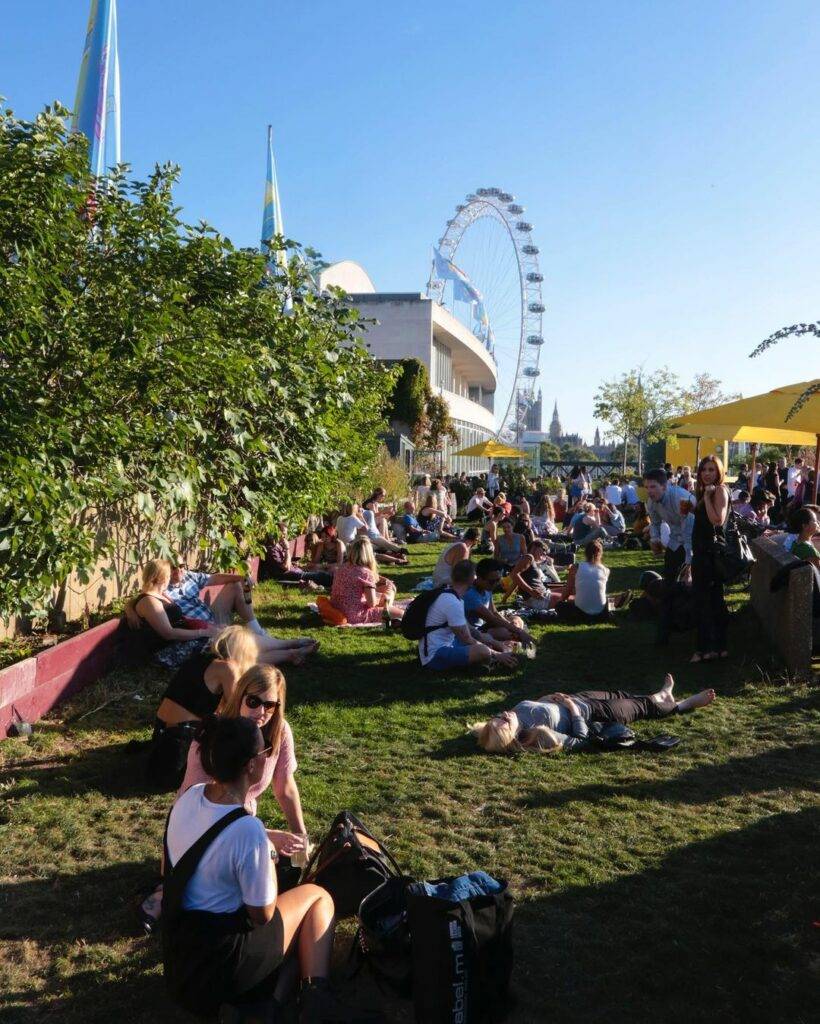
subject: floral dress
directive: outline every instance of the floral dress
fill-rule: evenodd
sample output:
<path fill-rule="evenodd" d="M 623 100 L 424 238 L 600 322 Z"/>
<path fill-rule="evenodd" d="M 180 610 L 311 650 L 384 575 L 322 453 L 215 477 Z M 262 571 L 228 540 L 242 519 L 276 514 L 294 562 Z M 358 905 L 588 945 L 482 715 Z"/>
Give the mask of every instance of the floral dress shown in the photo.
<path fill-rule="evenodd" d="M 334 577 L 330 598 L 332 605 L 344 614 L 350 624 L 372 623 L 381 621 L 384 613 L 383 607 L 370 607 L 365 603 L 364 587 L 375 587 L 378 580 L 376 574 L 366 567 L 344 564 L 337 567 Z"/>

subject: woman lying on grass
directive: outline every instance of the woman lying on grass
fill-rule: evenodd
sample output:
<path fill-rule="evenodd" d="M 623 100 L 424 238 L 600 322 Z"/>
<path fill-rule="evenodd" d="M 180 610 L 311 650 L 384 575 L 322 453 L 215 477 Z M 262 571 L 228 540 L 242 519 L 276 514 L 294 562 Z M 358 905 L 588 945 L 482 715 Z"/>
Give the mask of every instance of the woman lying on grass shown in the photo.
<path fill-rule="evenodd" d="M 269 841 L 278 854 L 290 856 L 307 850 L 307 838 L 298 787 L 294 777 L 297 766 L 292 731 L 285 718 L 286 682 L 282 672 L 272 666 L 252 665 L 241 677 L 222 700 L 219 714 L 229 718 L 240 717 L 250 719 L 261 729 L 268 752 L 261 775 L 248 790 L 245 806 L 250 814 L 256 815 L 258 797 L 270 786 L 291 831 L 266 830 Z M 193 785 L 211 781 L 202 763 L 201 742 L 195 738 L 189 747 L 184 778 L 177 794 L 177 800 Z M 146 930 L 151 930 L 159 918 L 162 889 L 160 885 L 141 905 L 140 918 Z"/>
<path fill-rule="evenodd" d="M 657 693 L 646 696 L 637 696 L 618 691 L 586 691 L 573 695 L 553 693 L 534 701 L 522 701 L 511 710 L 505 711 L 485 722 L 474 725 L 471 730 L 481 748 L 490 753 L 508 753 L 529 749 L 545 752 L 583 750 L 588 744 L 589 722 L 629 724 L 640 719 L 660 719 L 676 713 L 686 713 L 709 705 L 716 699 L 715 690 L 709 689 L 678 702 L 673 695 L 674 679 L 667 673 L 663 686 Z"/>

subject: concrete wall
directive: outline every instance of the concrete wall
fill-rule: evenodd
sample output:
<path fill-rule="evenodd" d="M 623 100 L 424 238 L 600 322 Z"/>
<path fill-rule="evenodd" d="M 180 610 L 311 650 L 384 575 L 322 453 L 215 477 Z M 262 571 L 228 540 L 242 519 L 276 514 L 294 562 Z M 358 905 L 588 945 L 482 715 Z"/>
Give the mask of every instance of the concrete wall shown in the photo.
<path fill-rule="evenodd" d="M 751 571 L 751 599 L 753 607 L 764 629 L 776 647 L 790 672 L 799 677 L 811 675 L 813 633 L 812 606 L 812 571 L 809 565 L 794 569 L 789 573 L 787 586 L 772 592 L 770 584 L 773 578 L 782 568 L 795 564 L 797 560 L 773 539 L 763 537 L 753 540 L 751 544 L 756 560 Z"/>

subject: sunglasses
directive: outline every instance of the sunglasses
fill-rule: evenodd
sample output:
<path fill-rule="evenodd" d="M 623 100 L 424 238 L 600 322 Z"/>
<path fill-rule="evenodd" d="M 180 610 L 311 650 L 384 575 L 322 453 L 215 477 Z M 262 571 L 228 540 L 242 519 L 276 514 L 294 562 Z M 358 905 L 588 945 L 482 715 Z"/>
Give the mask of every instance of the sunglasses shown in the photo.
<path fill-rule="evenodd" d="M 282 702 L 278 700 L 272 701 L 265 701 L 258 696 L 253 694 L 246 694 L 243 700 L 244 704 L 250 709 L 254 710 L 264 706 L 265 711 L 272 711 L 278 709 Z"/>

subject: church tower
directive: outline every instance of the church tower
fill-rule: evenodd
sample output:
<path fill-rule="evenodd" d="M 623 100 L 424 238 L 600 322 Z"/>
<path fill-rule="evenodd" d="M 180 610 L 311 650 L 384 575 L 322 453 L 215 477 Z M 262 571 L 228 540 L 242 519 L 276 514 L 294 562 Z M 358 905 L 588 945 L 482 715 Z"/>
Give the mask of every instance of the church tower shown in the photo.
<path fill-rule="evenodd" d="M 599 428 L 596 426 L 594 438 L 594 447 L 598 449 L 601 445 L 601 440 Z"/>
<path fill-rule="evenodd" d="M 552 420 L 549 429 L 550 440 L 555 443 L 559 443 L 561 437 L 563 433 L 557 406 L 557 399 L 555 402 Z"/>

